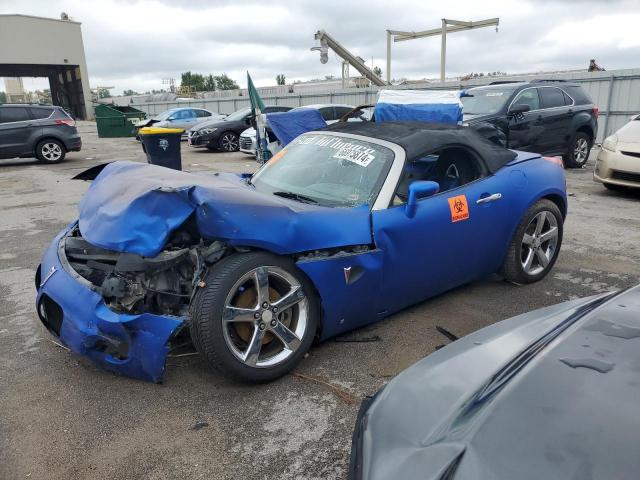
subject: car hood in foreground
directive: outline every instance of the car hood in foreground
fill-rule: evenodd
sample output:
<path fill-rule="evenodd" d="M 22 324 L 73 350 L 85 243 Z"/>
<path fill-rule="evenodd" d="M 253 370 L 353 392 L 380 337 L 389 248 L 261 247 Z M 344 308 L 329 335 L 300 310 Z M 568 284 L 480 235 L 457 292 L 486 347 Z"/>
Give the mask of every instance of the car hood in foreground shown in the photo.
<path fill-rule="evenodd" d="M 617 296 L 602 296 L 571 302 L 525 314 L 486 328 L 457 341 L 427 357 L 399 375 L 382 390 L 363 418 L 363 479 L 377 479 L 430 480 L 635 478 L 640 470 L 640 457 L 637 453 L 640 436 L 640 417 L 637 412 L 640 395 L 640 286 Z"/>
<path fill-rule="evenodd" d="M 184 223 L 193 214 L 198 228 L 204 238 L 226 240 L 230 245 L 261 248 L 280 254 L 297 253 L 353 245 L 367 245 L 372 242 L 369 207 L 347 208 L 330 208 L 307 204 L 259 192 L 246 183 L 246 176 L 227 174 L 196 174 L 168 169 L 163 167 L 132 162 L 115 162 L 106 166 L 96 178 L 81 201 L 79 207 L 79 226 L 83 237 L 93 245 L 114 251 L 135 253 L 149 257 L 157 255 L 165 245 L 170 234 Z"/>

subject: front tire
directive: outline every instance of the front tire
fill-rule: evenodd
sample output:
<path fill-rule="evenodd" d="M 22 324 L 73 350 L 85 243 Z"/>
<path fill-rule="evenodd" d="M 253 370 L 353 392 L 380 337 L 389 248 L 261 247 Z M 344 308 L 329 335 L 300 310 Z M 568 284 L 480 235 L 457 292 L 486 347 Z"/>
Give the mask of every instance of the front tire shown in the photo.
<path fill-rule="evenodd" d="M 555 263 L 561 246 L 563 234 L 563 217 L 557 205 L 549 200 L 543 198 L 530 207 L 524 215 L 515 233 L 507 253 L 502 269 L 502 273 L 505 279 L 513 283 L 522 284 L 532 283 L 540 280 L 546 276 Z"/>
<path fill-rule="evenodd" d="M 568 168 L 581 168 L 587 163 L 592 144 L 591 138 L 586 134 L 582 132 L 577 132 L 572 141 L 568 153 L 563 156 L 565 166 Z"/>
<path fill-rule="evenodd" d="M 45 139 L 36 145 L 36 156 L 39 161 L 45 163 L 59 163 L 65 158 L 66 150 L 62 143 L 53 139 Z"/>
<path fill-rule="evenodd" d="M 225 132 L 220 136 L 219 145 L 220 149 L 226 152 L 234 152 L 239 150 L 239 139 L 238 135 L 232 132 Z"/>
<path fill-rule="evenodd" d="M 191 312 L 191 334 L 195 348 L 207 359 L 208 364 L 228 377 L 250 383 L 266 382 L 281 377 L 297 365 L 311 346 L 319 321 L 319 304 L 313 285 L 291 260 L 262 252 L 253 252 L 233 255 L 217 263 L 205 278 L 205 287 L 200 289 L 193 300 Z"/>

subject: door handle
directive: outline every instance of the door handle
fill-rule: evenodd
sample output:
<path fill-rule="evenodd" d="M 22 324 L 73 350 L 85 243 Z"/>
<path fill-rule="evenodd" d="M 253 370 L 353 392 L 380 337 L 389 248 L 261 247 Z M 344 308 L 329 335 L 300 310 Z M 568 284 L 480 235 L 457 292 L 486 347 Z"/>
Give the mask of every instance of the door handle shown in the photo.
<path fill-rule="evenodd" d="M 501 193 L 495 193 L 493 194 L 485 197 L 479 198 L 476 202 L 476 204 L 483 204 L 498 200 L 502 197 Z"/>

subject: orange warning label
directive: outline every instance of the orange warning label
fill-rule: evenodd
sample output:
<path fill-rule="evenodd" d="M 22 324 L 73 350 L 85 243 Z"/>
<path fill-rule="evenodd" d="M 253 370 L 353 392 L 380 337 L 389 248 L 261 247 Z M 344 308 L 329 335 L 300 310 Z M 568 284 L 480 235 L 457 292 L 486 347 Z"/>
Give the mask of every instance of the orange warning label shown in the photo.
<path fill-rule="evenodd" d="M 287 149 L 283 149 L 281 150 L 271 157 L 267 163 L 267 165 L 272 166 L 276 164 L 285 154 Z"/>
<path fill-rule="evenodd" d="M 469 212 L 467 200 L 465 195 L 460 195 L 454 197 L 448 198 L 449 206 L 450 206 L 451 218 L 452 223 L 468 219 L 469 217 Z"/>

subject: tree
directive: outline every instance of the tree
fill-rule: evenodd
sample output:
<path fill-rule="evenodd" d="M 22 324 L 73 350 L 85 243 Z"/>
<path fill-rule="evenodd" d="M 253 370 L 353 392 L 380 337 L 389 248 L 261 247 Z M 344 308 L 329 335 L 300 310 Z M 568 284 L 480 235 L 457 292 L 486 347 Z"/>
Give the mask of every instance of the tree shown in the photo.
<path fill-rule="evenodd" d="M 181 73 L 181 87 L 192 87 L 196 91 L 204 91 L 205 80 L 203 75 L 198 73 L 193 73 L 190 71 Z"/>
<path fill-rule="evenodd" d="M 4 91 L 0 91 L 0 103 L 6 103 L 7 99 L 6 94 Z"/>
<path fill-rule="evenodd" d="M 284 74 L 280 74 L 276 76 L 276 79 L 277 85 L 284 85 L 286 84 L 286 80 Z"/>
<path fill-rule="evenodd" d="M 99 89 L 98 92 L 98 97 L 102 99 L 103 98 L 111 98 L 111 94 L 109 90 L 107 89 Z"/>
<path fill-rule="evenodd" d="M 123 93 L 124 96 L 130 96 L 139 95 L 139 93 L 138 92 L 131 89 L 126 89 L 128 90 L 124 90 Z"/>
<path fill-rule="evenodd" d="M 382 75 L 382 69 L 380 67 L 376 66 L 373 69 L 373 73 L 379 77 L 383 76 Z"/>
<path fill-rule="evenodd" d="M 216 82 L 214 77 L 210 74 L 205 78 L 204 85 L 204 91 L 215 91 L 216 89 Z"/>
<path fill-rule="evenodd" d="M 216 82 L 216 86 L 218 90 L 230 90 L 239 89 L 238 85 L 235 81 L 228 77 L 226 73 L 221 74 L 223 75 L 215 76 L 214 78 Z"/>

